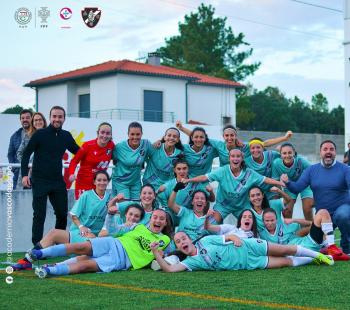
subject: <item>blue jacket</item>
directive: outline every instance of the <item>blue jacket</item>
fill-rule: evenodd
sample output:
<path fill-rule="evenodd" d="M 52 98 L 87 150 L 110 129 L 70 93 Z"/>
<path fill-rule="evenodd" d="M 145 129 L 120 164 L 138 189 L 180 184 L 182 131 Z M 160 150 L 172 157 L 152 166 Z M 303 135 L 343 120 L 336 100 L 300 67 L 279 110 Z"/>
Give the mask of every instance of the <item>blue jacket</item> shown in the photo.
<path fill-rule="evenodd" d="M 9 145 L 8 149 L 8 153 L 7 155 L 9 163 L 18 163 L 17 157 L 16 154 L 19 147 L 21 143 L 22 139 L 22 134 L 23 128 L 20 128 L 11 136 Z"/>

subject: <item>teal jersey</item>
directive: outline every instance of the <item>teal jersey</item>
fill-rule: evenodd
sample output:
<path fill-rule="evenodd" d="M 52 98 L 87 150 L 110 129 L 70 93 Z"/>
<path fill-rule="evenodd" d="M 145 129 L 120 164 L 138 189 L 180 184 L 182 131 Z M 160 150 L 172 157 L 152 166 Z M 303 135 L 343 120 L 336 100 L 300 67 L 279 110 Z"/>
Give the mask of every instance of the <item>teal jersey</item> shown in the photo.
<path fill-rule="evenodd" d="M 231 170 L 230 165 L 218 168 L 218 169 L 206 175 L 210 183 L 211 182 L 215 181 L 219 182 L 219 186 L 217 192 L 217 203 L 223 206 L 229 206 L 232 212 L 237 217 L 243 209 L 249 208 L 249 204 L 248 193 L 249 189 L 254 185 L 262 186 L 260 185 L 265 181 L 265 177 L 250 169 L 249 168 L 242 170 L 239 176 L 235 177 Z"/>
<path fill-rule="evenodd" d="M 180 212 L 176 215 L 180 218 L 179 219 L 178 231 L 184 231 L 193 241 L 204 235 L 210 234 L 207 232 L 209 231 L 204 230 L 204 224 L 206 217 L 205 215 L 200 217 L 199 217 L 191 210 L 184 207 L 180 207 Z"/>
<path fill-rule="evenodd" d="M 150 149 L 149 156 L 147 159 L 147 165 L 144 173 L 143 180 L 143 184 L 150 184 L 157 190 L 160 186 L 168 181 L 173 178 L 174 174 L 173 170 L 174 166 L 174 162 L 178 159 L 179 155 L 184 153 L 180 150 L 175 148 L 174 153 L 168 156 L 164 148 L 164 142 L 159 149 L 153 147 Z"/>
<path fill-rule="evenodd" d="M 113 214 L 115 215 L 107 214 L 105 220 L 102 230 L 107 230 L 109 235 L 114 237 L 118 237 L 128 232 L 134 228 L 136 224 L 130 226 L 126 226 L 119 214 Z"/>
<path fill-rule="evenodd" d="M 204 182 L 202 183 L 187 183 L 185 188 L 178 191 L 175 202 L 180 206 L 183 206 L 187 208 L 192 208 L 192 196 L 195 191 L 200 190 L 204 191 L 209 197 L 209 193 L 206 189 L 206 186 L 210 183 L 208 182 Z M 177 182 L 176 178 L 175 178 L 162 185 L 166 188 L 163 192 L 158 195 L 158 199 L 161 206 L 165 208 L 167 208 L 168 204 L 168 200 Z"/>
<path fill-rule="evenodd" d="M 244 159 L 247 166 L 249 168 L 264 176 L 269 177 L 273 176 L 272 175 L 272 167 L 274 160 L 280 157 L 280 154 L 275 151 L 269 150 L 263 152 L 263 161 L 260 163 L 258 163 L 253 159 L 252 155 L 249 156 Z"/>
<path fill-rule="evenodd" d="M 265 268 L 267 264 L 266 242 L 255 238 L 241 239 L 243 244 L 239 247 L 234 246 L 233 242 L 225 242 L 225 236 L 211 235 L 203 238 L 196 243 L 197 254 L 193 256 L 189 256 L 181 262 L 188 270 L 233 270 L 248 269 Z M 259 264 L 257 258 L 261 257 L 261 261 Z M 255 259 L 253 262 L 251 258 Z"/>
<path fill-rule="evenodd" d="M 223 165 L 229 164 L 229 151 L 228 149 L 225 141 L 216 140 L 212 139 L 209 139 L 209 141 L 214 148 L 215 148 L 218 153 L 219 158 L 220 166 L 225 166 Z M 243 152 L 245 158 L 251 155 L 250 150 L 250 149 L 248 144 L 243 144 L 243 146 L 241 147 L 235 147 Z"/>
<path fill-rule="evenodd" d="M 103 198 L 101 198 L 96 194 L 95 190 L 89 190 L 84 192 L 76 202 L 70 211 L 71 214 L 77 216 L 81 224 L 90 229 L 93 234 L 97 235 L 100 231 L 103 226 L 107 212 L 107 208 L 110 196 L 106 191 Z M 73 223 L 72 223 L 70 227 L 70 232 L 79 232 L 79 227 Z"/>
<path fill-rule="evenodd" d="M 116 145 L 113 151 L 113 160 L 115 164 L 112 174 L 112 182 L 121 183 L 125 185 L 130 186 L 141 182 L 141 171 L 152 146 L 150 140 L 141 139 L 140 144 L 138 148 L 134 150 L 129 146 L 128 141 L 121 142 Z"/>
<path fill-rule="evenodd" d="M 118 209 L 120 213 L 120 216 L 123 222 L 124 224 L 125 222 L 125 214 L 127 207 L 131 205 L 136 203 L 137 202 L 130 201 L 126 201 L 124 202 L 118 203 Z M 152 213 L 153 212 L 146 212 L 145 210 L 145 214 L 143 218 L 139 223 L 139 224 L 143 224 L 146 225 L 149 223 Z M 141 203 L 137 203 L 141 206 L 143 205 Z"/>
<path fill-rule="evenodd" d="M 277 223 L 275 231 L 273 234 L 269 233 L 266 228 L 265 228 L 259 232 L 260 238 L 269 242 L 280 244 L 289 244 L 289 242 L 295 238 L 299 238 L 300 237 L 295 234 L 301 228 L 300 224 L 296 223 L 286 224 L 285 223 L 281 221 L 277 221 Z"/>
<path fill-rule="evenodd" d="M 304 170 L 312 164 L 302 157 L 297 155 L 294 159 L 294 161 L 291 167 L 289 167 L 285 166 L 282 159 L 280 158 L 275 159 L 272 166 L 272 177 L 275 179 L 279 180 L 281 175 L 283 174 L 287 174 L 290 181 L 297 181 Z"/>
<path fill-rule="evenodd" d="M 204 145 L 202 149 L 198 152 L 195 152 L 190 145 L 186 144 L 184 146 L 184 152 L 185 158 L 189 166 L 189 176 L 192 177 L 203 175 L 211 171 L 214 158 L 218 156 L 216 149 L 211 145 Z"/>
<path fill-rule="evenodd" d="M 277 220 L 278 222 L 282 221 L 282 212 L 284 208 L 283 199 L 272 199 L 274 200 L 269 200 L 269 202 L 270 208 L 274 209 L 276 212 L 277 216 Z M 262 213 L 258 213 L 251 207 L 250 209 L 254 214 L 256 218 L 257 223 L 257 227 L 259 234 L 265 227 L 263 221 Z"/>

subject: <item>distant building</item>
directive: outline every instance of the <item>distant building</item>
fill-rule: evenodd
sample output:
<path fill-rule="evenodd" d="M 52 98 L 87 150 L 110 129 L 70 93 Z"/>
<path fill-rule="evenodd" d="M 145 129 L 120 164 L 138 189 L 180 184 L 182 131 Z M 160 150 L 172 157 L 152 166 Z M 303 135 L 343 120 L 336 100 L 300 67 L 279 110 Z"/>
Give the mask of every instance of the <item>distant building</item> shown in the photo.
<path fill-rule="evenodd" d="M 185 122 L 192 121 L 213 125 L 220 125 L 228 123 L 236 124 L 236 114 L 235 99 L 236 89 L 244 86 L 236 82 L 160 65 L 160 58 L 154 53 L 149 55 L 148 64 L 127 60 L 111 61 L 31 81 L 24 86 L 36 88 L 36 104 L 37 110 L 47 115 L 52 105 L 61 105 L 66 109 L 68 116 L 74 116 L 107 119 L 124 119 L 159 122 L 174 122 L 177 118 Z"/>

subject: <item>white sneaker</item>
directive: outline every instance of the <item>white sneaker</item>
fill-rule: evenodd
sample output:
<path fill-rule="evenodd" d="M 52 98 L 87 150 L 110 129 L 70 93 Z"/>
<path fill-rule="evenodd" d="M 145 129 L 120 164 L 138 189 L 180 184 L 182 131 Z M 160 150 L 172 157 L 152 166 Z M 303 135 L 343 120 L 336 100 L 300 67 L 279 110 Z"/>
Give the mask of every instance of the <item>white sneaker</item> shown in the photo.
<path fill-rule="evenodd" d="M 48 276 L 48 272 L 46 268 L 47 267 L 38 267 L 36 268 L 35 269 L 35 274 L 41 279 L 46 278 Z"/>

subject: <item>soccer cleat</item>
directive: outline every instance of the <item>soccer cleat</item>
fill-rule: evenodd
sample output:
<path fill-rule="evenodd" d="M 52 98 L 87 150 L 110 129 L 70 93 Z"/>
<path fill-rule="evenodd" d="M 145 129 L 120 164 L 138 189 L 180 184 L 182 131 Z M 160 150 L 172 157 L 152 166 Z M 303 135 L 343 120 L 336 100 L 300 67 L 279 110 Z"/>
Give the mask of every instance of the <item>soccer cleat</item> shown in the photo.
<path fill-rule="evenodd" d="M 313 262 L 318 265 L 324 264 L 329 265 L 334 265 L 334 261 L 332 256 L 330 255 L 325 255 L 321 253 L 320 252 L 316 258 L 314 258 Z"/>
<path fill-rule="evenodd" d="M 39 268 L 35 268 L 35 274 L 41 279 L 48 277 L 49 273 L 50 275 L 49 268 L 47 267 L 37 267 Z"/>
<path fill-rule="evenodd" d="M 350 258 L 347 254 L 343 253 L 343 251 L 334 244 L 327 247 L 327 254 L 332 256 L 335 262 L 336 261 L 349 261 L 350 259 Z"/>
<path fill-rule="evenodd" d="M 25 258 L 30 262 L 37 261 L 35 260 L 40 260 L 42 256 L 42 254 L 41 250 L 33 249 L 29 250 L 25 255 Z"/>
<path fill-rule="evenodd" d="M 18 260 L 16 264 L 12 265 L 12 267 L 14 271 L 27 270 L 32 270 L 32 263 L 24 259 L 19 259 L 21 260 Z"/>

